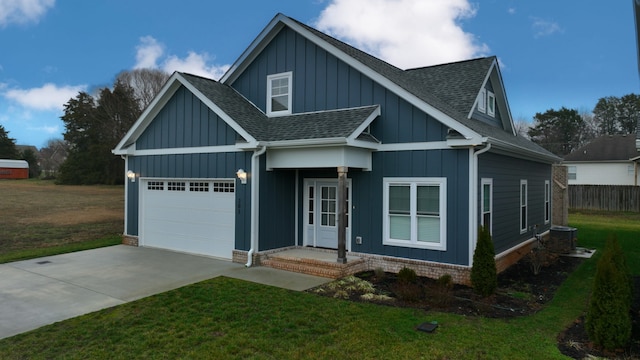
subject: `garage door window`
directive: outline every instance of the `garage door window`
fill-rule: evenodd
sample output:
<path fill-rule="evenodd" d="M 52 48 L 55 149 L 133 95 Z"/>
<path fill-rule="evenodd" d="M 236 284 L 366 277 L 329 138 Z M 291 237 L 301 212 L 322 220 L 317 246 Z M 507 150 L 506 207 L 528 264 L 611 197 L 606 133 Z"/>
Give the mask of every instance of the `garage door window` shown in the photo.
<path fill-rule="evenodd" d="M 160 190 L 160 191 L 164 190 L 164 182 L 162 181 L 149 181 L 148 184 L 147 189 L 150 190 Z"/>
<path fill-rule="evenodd" d="M 185 183 L 186 182 L 167 182 L 167 190 L 170 191 L 184 191 L 186 190 Z"/>
<path fill-rule="evenodd" d="M 233 193 L 234 191 L 234 185 L 235 185 L 233 181 L 217 181 L 213 183 L 213 191 L 216 192 Z"/>
<path fill-rule="evenodd" d="M 190 182 L 190 186 L 189 190 L 192 192 L 209 192 L 209 183 L 207 182 Z"/>

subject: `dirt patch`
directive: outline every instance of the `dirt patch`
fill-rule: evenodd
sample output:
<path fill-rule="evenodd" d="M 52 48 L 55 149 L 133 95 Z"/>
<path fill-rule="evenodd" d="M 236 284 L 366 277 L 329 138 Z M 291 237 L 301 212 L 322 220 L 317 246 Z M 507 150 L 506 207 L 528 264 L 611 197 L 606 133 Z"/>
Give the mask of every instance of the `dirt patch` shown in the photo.
<path fill-rule="evenodd" d="M 433 279 L 418 277 L 413 284 L 401 284 L 396 274 L 369 271 L 357 274 L 353 279 L 343 279 L 340 287 L 336 281 L 307 291 L 320 295 L 340 298 L 361 302 L 372 302 L 389 306 L 406 307 L 452 313 L 468 316 L 480 316 L 492 318 L 509 318 L 532 315 L 544 308 L 545 304 L 552 299 L 556 291 L 584 259 L 561 256 L 547 266 L 539 274 L 534 275 L 531 264 L 523 260 L 515 264 L 498 276 L 498 289 L 495 295 L 487 298 L 480 297 L 469 287 L 456 285 L 449 288 L 441 282 Z M 581 317 L 569 328 L 558 337 L 558 348 L 564 354 L 581 360 L 591 355 L 602 356 L 613 355 L 599 352 L 590 344 L 583 325 L 584 321 Z M 630 346 L 621 353 L 626 358 L 640 358 L 640 276 L 635 276 L 635 293 L 633 316 L 634 327 Z M 371 291 L 366 284 L 359 284 L 358 279 L 371 284 L 375 292 L 367 295 Z"/>

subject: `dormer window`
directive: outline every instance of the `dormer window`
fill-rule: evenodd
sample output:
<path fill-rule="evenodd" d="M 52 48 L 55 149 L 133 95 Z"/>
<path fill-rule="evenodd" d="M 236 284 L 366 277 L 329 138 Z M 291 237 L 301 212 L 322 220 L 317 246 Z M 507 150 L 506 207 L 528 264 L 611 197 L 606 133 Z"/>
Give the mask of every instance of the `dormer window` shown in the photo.
<path fill-rule="evenodd" d="M 483 88 L 480 92 L 477 103 L 477 108 L 479 112 L 484 113 L 486 112 L 486 90 Z"/>
<path fill-rule="evenodd" d="M 267 116 L 273 116 L 286 115 L 291 114 L 292 104 L 292 97 L 291 93 L 292 85 L 292 72 L 287 72 L 285 73 L 275 74 L 267 76 Z"/>
<path fill-rule="evenodd" d="M 487 91 L 487 115 L 491 116 L 495 116 L 495 96 L 493 92 L 489 91 Z"/>

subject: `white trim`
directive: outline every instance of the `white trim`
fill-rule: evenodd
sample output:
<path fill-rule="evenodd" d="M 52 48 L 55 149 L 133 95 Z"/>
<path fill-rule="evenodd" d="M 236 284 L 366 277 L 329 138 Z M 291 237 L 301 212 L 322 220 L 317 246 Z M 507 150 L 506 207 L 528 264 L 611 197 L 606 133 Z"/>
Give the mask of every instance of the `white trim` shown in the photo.
<path fill-rule="evenodd" d="M 528 181 L 523 179 L 524 180 L 520 180 L 519 191 L 520 196 L 519 197 L 519 211 L 520 233 L 522 234 L 527 232 L 528 228 L 528 218 L 529 214 L 528 203 L 528 191 L 529 193 L 528 185 Z M 523 223 L 523 207 L 525 211 L 524 224 Z M 523 198 L 524 194 L 524 206 L 522 202 Z M 523 184 L 525 191 L 523 195 Z"/>
<path fill-rule="evenodd" d="M 128 155 L 140 156 L 157 155 L 187 154 L 210 153 L 217 153 L 240 152 L 245 151 L 239 148 L 235 145 L 226 145 L 224 146 L 213 146 L 191 147 L 170 148 L 148 149 L 138 150 L 131 146 L 131 150 Z"/>
<path fill-rule="evenodd" d="M 447 141 L 435 141 L 433 142 L 425 142 L 403 143 L 395 143 L 381 144 L 377 146 L 377 151 L 397 151 L 420 150 L 434 150 L 451 149 Z"/>
<path fill-rule="evenodd" d="M 481 178 L 481 189 L 480 212 L 480 222 L 484 227 L 489 229 L 489 233 L 492 234 L 492 228 L 494 214 L 493 209 L 493 178 Z M 485 195 L 484 186 L 488 184 L 490 188 L 489 193 L 489 209 L 488 213 L 490 214 L 490 222 L 488 225 L 484 224 L 484 213 L 485 215 L 484 206 L 484 202 L 486 194 Z"/>
<path fill-rule="evenodd" d="M 418 177 L 414 178 L 392 177 L 385 177 L 383 180 L 383 245 L 417 248 L 446 251 L 447 247 L 447 236 L 446 232 L 447 224 L 447 178 L 439 177 Z M 439 224 L 440 240 L 438 243 L 424 242 L 417 241 L 418 231 L 417 220 L 417 186 L 438 186 L 439 190 Z M 399 185 L 410 186 L 410 206 L 411 228 L 411 240 L 390 239 L 390 231 L 389 212 L 389 187 L 393 185 Z"/>
<path fill-rule="evenodd" d="M 268 75 L 266 83 L 267 88 L 266 91 L 267 95 L 266 102 L 266 113 L 269 117 L 289 115 L 292 114 L 293 81 L 293 74 L 290 70 L 289 72 L 280 73 Z M 287 79 L 287 87 L 288 91 L 287 96 L 287 110 L 273 111 L 272 108 L 272 102 L 274 95 L 272 94 L 273 88 L 272 82 L 275 80 L 279 80 L 282 79 Z M 284 95 L 282 94 L 278 94 L 279 96 Z"/>
<path fill-rule="evenodd" d="M 124 229 L 123 234 L 127 235 L 129 232 L 128 224 L 129 202 L 128 196 L 129 192 L 129 186 L 132 186 L 133 183 L 129 180 L 126 174 L 129 169 L 129 161 L 128 156 L 123 156 L 124 162 L 125 160 L 124 171 L 123 175 L 125 184 L 124 191 Z M 139 186 L 139 182 L 137 182 L 135 186 Z"/>

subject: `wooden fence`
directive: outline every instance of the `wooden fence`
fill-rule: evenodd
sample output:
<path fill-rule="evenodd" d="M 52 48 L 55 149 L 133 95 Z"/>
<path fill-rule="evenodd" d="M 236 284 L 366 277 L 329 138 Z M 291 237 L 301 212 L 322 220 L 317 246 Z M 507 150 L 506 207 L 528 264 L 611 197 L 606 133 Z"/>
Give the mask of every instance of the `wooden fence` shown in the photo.
<path fill-rule="evenodd" d="M 594 210 L 617 211 L 640 212 L 640 186 L 593 185 L 569 185 L 569 209 L 585 209 Z"/>

